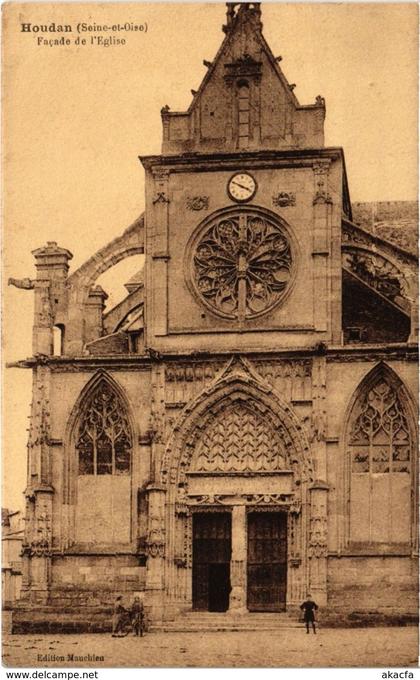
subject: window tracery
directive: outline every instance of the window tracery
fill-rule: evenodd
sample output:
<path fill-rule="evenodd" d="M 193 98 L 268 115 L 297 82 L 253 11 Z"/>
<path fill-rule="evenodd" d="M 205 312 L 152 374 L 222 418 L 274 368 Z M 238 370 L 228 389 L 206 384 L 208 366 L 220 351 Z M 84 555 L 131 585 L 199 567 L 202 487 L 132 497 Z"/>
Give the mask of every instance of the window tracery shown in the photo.
<path fill-rule="evenodd" d="M 192 281 L 197 294 L 212 311 L 227 318 L 242 320 L 255 317 L 267 312 L 280 302 L 291 282 L 293 261 L 290 242 L 285 230 L 275 219 L 250 208 L 221 215 L 211 221 L 199 240 L 193 252 L 192 263 Z"/>
<path fill-rule="evenodd" d="M 404 386 L 400 379 L 383 364 L 374 369 L 363 382 L 350 414 L 347 432 L 348 469 L 349 473 L 348 538 L 354 549 L 363 549 L 364 544 L 382 546 L 391 544 L 408 546 L 412 540 L 413 496 L 413 475 L 411 474 L 415 461 L 411 452 L 414 445 L 414 431 Z"/>
<path fill-rule="evenodd" d="M 351 468 L 353 473 L 410 473 L 410 434 L 406 416 L 404 414 L 398 391 L 389 379 L 382 377 L 367 393 L 358 405 L 357 410 L 357 415 L 354 419 L 350 430 L 349 445 L 351 456 Z"/>
<path fill-rule="evenodd" d="M 122 475 L 129 474 L 130 470 L 132 442 L 129 423 L 121 400 L 109 384 L 105 381 L 101 380 L 85 403 L 81 420 L 78 431 L 76 447 L 79 459 L 78 475 Z"/>

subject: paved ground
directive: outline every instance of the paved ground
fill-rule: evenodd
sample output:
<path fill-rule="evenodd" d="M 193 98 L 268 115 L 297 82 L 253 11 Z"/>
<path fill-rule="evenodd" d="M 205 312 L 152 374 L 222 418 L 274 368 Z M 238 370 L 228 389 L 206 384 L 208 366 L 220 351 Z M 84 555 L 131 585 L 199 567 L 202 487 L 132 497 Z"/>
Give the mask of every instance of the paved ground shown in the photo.
<path fill-rule="evenodd" d="M 418 631 L 414 626 L 405 628 L 327 629 L 318 631 L 317 635 L 307 635 L 304 629 L 284 629 L 274 632 L 151 633 L 143 638 L 127 637 L 116 640 L 109 635 L 4 635 L 3 640 L 3 663 L 9 667 L 195 667 L 394 667 L 418 666 Z M 68 654 L 80 657 L 96 655 L 104 660 L 70 660 Z M 38 655 L 50 655 L 49 660 L 38 659 Z"/>

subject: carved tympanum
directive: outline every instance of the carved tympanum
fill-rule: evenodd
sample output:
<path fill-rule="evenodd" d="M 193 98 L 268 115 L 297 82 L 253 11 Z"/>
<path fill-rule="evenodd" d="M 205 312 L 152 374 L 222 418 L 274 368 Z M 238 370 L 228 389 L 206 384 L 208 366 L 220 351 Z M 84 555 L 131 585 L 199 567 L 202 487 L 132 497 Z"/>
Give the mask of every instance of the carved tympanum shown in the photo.
<path fill-rule="evenodd" d="M 225 412 L 220 413 L 216 419 L 209 424 L 201 440 L 197 446 L 192 468 L 197 471 L 221 471 L 225 472 L 260 471 L 274 471 L 287 469 L 286 456 L 284 445 L 279 436 L 260 416 L 242 404 L 237 404 Z"/>
<path fill-rule="evenodd" d="M 272 218 L 250 210 L 244 210 L 214 219 L 207 228 L 196 245 L 193 255 L 193 266 L 192 279 L 195 289 L 199 296 L 211 310 L 227 318 L 241 320 L 257 316 L 270 310 L 280 302 L 290 282 L 292 274 L 292 255 L 289 240 L 285 231 L 279 223 Z"/>

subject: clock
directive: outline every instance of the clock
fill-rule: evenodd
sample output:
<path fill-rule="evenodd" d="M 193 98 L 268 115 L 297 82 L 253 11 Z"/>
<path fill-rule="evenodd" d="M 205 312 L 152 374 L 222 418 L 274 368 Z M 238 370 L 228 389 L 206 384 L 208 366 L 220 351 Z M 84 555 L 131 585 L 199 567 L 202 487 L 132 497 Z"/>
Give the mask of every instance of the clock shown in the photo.
<path fill-rule="evenodd" d="M 227 189 L 229 197 L 233 200 L 241 203 L 250 201 L 254 196 L 257 189 L 257 185 L 255 180 L 249 173 L 237 173 L 231 177 L 228 183 Z"/>

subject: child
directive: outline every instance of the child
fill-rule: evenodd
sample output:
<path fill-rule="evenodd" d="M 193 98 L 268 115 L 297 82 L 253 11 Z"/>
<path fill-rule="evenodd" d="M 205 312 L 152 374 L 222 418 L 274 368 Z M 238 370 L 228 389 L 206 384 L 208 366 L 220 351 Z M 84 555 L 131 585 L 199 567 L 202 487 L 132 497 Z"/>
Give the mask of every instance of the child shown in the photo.
<path fill-rule="evenodd" d="M 131 619 L 131 623 L 134 635 L 139 636 L 137 635 L 143 636 L 144 632 L 144 606 L 142 601 L 137 595 L 134 600 L 130 610 Z"/>
<path fill-rule="evenodd" d="M 308 592 L 306 601 L 301 604 L 300 609 L 304 611 L 304 621 L 306 625 L 306 631 L 309 635 L 309 624 L 312 623 L 313 633 L 316 634 L 315 621 L 315 611 L 318 610 L 318 606 L 311 598 L 311 596 Z"/>

